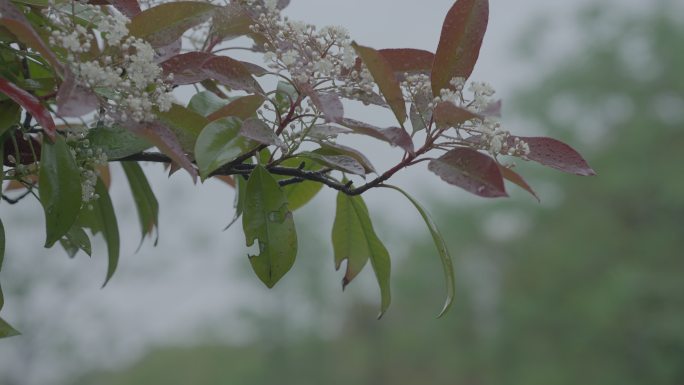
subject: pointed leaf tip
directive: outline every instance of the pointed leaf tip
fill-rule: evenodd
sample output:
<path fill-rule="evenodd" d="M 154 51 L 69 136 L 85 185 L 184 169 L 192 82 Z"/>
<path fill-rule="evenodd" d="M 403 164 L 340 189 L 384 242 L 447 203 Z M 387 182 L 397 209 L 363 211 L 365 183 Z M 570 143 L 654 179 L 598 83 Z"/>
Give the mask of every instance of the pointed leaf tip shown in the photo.
<path fill-rule="evenodd" d="M 451 150 L 440 157 L 429 162 L 428 167 L 429 170 L 442 178 L 446 182 L 460 187 L 469 192 L 482 197 L 492 198 L 509 196 L 506 192 L 502 175 L 498 165 L 496 161 L 490 157 L 475 150 L 468 148 L 460 147 Z"/>
<path fill-rule="evenodd" d="M 528 144 L 530 152 L 527 156 L 529 159 L 544 165 L 564 172 L 582 176 L 594 176 L 596 173 L 579 153 L 569 145 L 556 139 L 545 137 L 519 137 L 511 136 L 509 139 L 509 146 L 514 145 L 516 139 L 521 140 Z"/>

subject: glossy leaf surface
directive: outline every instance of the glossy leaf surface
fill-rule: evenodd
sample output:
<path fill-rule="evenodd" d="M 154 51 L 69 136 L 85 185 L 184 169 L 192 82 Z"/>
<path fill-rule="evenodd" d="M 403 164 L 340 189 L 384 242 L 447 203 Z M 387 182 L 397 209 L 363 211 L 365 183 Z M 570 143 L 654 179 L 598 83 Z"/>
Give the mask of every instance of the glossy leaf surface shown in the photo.
<path fill-rule="evenodd" d="M 205 179 L 214 171 L 220 167 L 233 160 L 244 151 L 246 140 L 240 133 L 242 123 L 239 119 L 232 117 L 217 120 L 210 123 L 203 129 L 198 138 L 195 147 L 196 161 L 199 168 L 201 177 Z"/>
<path fill-rule="evenodd" d="M 128 25 L 130 34 L 146 40 L 155 47 L 160 47 L 171 44 L 182 36 L 185 31 L 207 20 L 216 8 L 216 6 L 205 2 L 185 1 L 178 1 L 176 2 L 164 3 L 147 9 L 133 17 Z"/>
<path fill-rule="evenodd" d="M 285 194 L 273 176 L 262 166 L 257 166 L 252 172 L 247 183 L 245 198 L 243 218 L 243 225 L 247 246 L 251 246 L 256 242 L 259 249 L 259 254 L 249 256 L 253 269 L 262 282 L 271 289 L 290 269 L 294 263 L 297 251 L 297 237 L 292 214 L 289 209 Z"/>
<path fill-rule="evenodd" d="M 503 166 L 499 166 L 503 178 L 513 183 L 531 194 L 537 201 L 541 201 L 536 193 L 523 177 L 511 169 Z"/>
<path fill-rule="evenodd" d="M 44 209 L 46 228 L 46 236 L 45 247 L 50 247 L 70 230 L 77 218 L 80 210 L 82 197 L 80 173 L 79 168 L 65 140 L 60 136 L 56 136 L 54 143 L 43 142 L 39 175 L 39 194 L 41 203 Z"/>
<path fill-rule="evenodd" d="M 320 183 L 311 181 L 303 181 L 303 182 L 291 184 L 283 187 L 288 201 L 288 207 L 290 211 L 294 211 L 304 206 L 316 196 L 324 186 Z M 284 161 L 281 165 L 285 167 L 299 167 L 302 160 L 301 158 L 291 158 Z M 320 167 L 317 163 L 310 161 L 305 161 L 304 167 L 301 169 L 308 171 L 316 171 L 320 169 Z M 281 177 L 280 179 L 285 179 Z"/>
<path fill-rule="evenodd" d="M 158 202 L 140 165 L 136 162 L 121 162 L 122 167 L 128 180 L 137 210 L 142 234 L 141 242 L 147 235 L 151 235 L 154 230 L 157 229 L 157 240 L 158 238 L 158 217 L 159 207 Z"/>
<path fill-rule="evenodd" d="M 43 128 L 48 137 L 54 139 L 56 129 L 55 124 L 49 112 L 40 102 L 37 98 L 4 78 L 0 77 L 0 91 L 16 102 L 35 118 Z"/>
<path fill-rule="evenodd" d="M 482 197 L 501 197 L 508 196 L 506 192 L 502 176 L 496 161 L 490 157 L 475 150 L 468 148 L 456 148 L 449 151 L 440 157 L 429 162 L 428 169 L 440 177 L 446 182 L 460 187 L 469 192 Z"/>
<path fill-rule="evenodd" d="M 256 118 L 250 118 L 243 121 L 239 134 L 258 143 L 283 147 L 285 146 L 284 142 L 279 138 L 276 135 L 272 128 L 260 119 Z"/>
<path fill-rule="evenodd" d="M 545 137 L 516 137 L 525 142 L 529 145 L 530 152 L 526 157 L 541 164 L 564 172 L 582 176 L 591 176 L 596 175 L 595 171 L 591 168 L 583 157 L 574 149 L 570 146 L 556 139 Z M 509 145 L 514 144 L 515 137 L 509 137 Z"/>
<path fill-rule="evenodd" d="M 187 108 L 205 117 L 207 117 L 228 104 L 229 100 L 221 98 L 212 92 L 204 90 L 206 91 L 201 91 L 193 95 L 188 104 Z M 210 121 L 216 119 L 207 119 Z"/>
<path fill-rule="evenodd" d="M 16 336 L 20 335 L 20 333 L 4 320 L 5 319 L 0 318 L 0 339 L 5 338 Z"/>
<path fill-rule="evenodd" d="M 213 79 L 223 85 L 235 90 L 240 90 L 257 94 L 262 94 L 263 90 L 256 80 L 253 78 L 251 73 L 241 62 L 225 56 L 214 56 L 203 63 L 201 68 L 208 77 Z"/>
<path fill-rule="evenodd" d="M 374 137 L 387 142 L 393 146 L 398 146 L 406 151 L 410 153 L 414 153 L 414 147 L 413 142 L 410 136 L 403 128 L 399 127 L 382 128 L 366 123 L 352 119 L 344 118 L 341 124 L 346 127 L 357 133 Z"/>
<path fill-rule="evenodd" d="M 175 134 L 183 151 L 190 154 L 194 149 L 197 138 L 202 130 L 209 122 L 204 116 L 185 107 L 177 104 L 172 104 L 171 109 L 167 111 L 157 113 L 159 120 Z"/>
<path fill-rule="evenodd" d="M 248 95 L 246 96 L 238 97 L 226 105 L 208 115 L 208 120 L 213 121 L 224 117 L 228 117 L 232 116 L 237 117 L 243 120 L 256 116 L 256 112 L 266 99 L 259 95 Z"/>
<path fill-rule="evenodd" d="M 321 164 L 337 170 L 357 175 L 365 175 L 366 171 L 363 165 L 354 158 L 347 155 L 328 155 L 328 151 L 324 150 L 315 150 L 312 152 L 303 152 L 299 154 L 299 156 L 313 160 Z"/>
<path fill-rule="evenodd" d="M 435 56 L 431 77 L 433 96 L 439 96 L 442 89 L 451 88 L 450 82 L 453 78 L 458 77 L 466 79 L 470 77 L 479 56 L 480 48 L 487 28 L 489 13 L 489 0 L 457 0 L 448 12 L 443 24 L 439 44 Z"/>
<path fill-rule="evenodd" d="M 438 128 L 456 127 L 470 120 L 481 118 L 476 114 L 464 108 L 457 106 L 450 102 L 441 102 L 436 105 L 433 112 L 433 116 Z"/>
<path fill-rule="evenodd" d="M 108 159 L 112 160 L 126 157 L 148 149 L 153 146 L 150 142 L 132 133 L 128 130 L 118 125 L 111 126 L 98 126 L 88 131 L 88 138 L 92 146 L 101 149 L 106 154 Z"/>
<path fill-rule="evenodd" d="M 65 236 L 65 237 L 59 240 L 62 246 L 72 259 L 79 250 L 83 250 L 90 257 L 92 253 L 92 249 L 90 240 L 88 236 L 82 228 L 76 223 Z"/>

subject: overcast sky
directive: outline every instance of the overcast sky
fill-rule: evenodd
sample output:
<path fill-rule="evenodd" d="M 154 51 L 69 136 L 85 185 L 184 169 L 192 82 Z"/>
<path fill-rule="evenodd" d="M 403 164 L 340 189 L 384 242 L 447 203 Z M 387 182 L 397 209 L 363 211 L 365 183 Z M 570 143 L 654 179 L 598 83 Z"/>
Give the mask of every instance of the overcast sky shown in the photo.
<path fill-rule="evenodd" d="M 66 373 L 77 373 L 85 368 L 115 365 L 135 358 L 152 344 L 187 341 L 188 336 L 220 325 L 226 338 L 241 340 L 249 331 L 237 315 L 239 309 L 258 303 L 264 307 L 272 306 L 275 297 L 261 286 L 256 277 L 238 278 L 250 273 L 239 224 L 225 233 L 221 231 L 232 216 L 233 192 L 227 186 L 213 182 L 194 187 L 188 177 L 179 172 L 169 180 L 157 167 L 146 168 L 160 201 L 161 215 L 161 236 L 157 248 L 147 244 L 136 254 L 139 237 L 139 228 L 126 183 L 117 171 L 112 193 L 118 212 L 123 244 L 119 271 L 105 290 L 99 289 L 104 277 L 106 253 L 100 243 L 92 259 L 79 255 L 71 262 L 61 250 L 43 250 L 40 246 L 44 230 L 41 210 L 37 202 L 24 202 L 16 207 L 0 206 L 7 233 L 7 250 L 2 278 L 7 300 L 2 315 L 27 335 L 0 342 L 0 373 L 14 373 L 26 384 L 48 384 Z M 537 74 L 548 70 L 544 63 L 551 63 L 578 45 L 571 20 L 575 10 L 588 0 L 491 0 L 490 25 L 473 79 L 490 82 L 504 99 Z M 346 0 L 293 0 L 287 13 L 290 17 L 322 25 L 335 24 L 345 26 L 359 43 L 377 48 L 420 48 L 435 51 L 444 15 L 452 4 L 453 0 Z M 314 208 L 297 215 L 299 229 L 308 229 L 309 233 L 300 234 L 300 244 L 308 238 L 321 237 L 327 242 L 334 211 L 334 194 L 327 192 L 316 198 Z M 369 193 L 367 199 L 373 216 L 395 215 L 386 220 L 397 226 L 419 220 L 410 207 L 386 191 Z M 424 170 L 401 173 L 394 181 L 421 199 L 427 199 L 435 194 L 461 196 L 437 179 L 423 177 Z M 553 27 L 539 37 L 544 46 L 543 61 L 525 62 L 514 51 L 516 40 L 523 32 L 541 30 L 542 24 Z M 377 148 L 379 142 L 366 145 L 379 169 L 396 161 L 397 152 Z M 393 235 L 384 226 L 378 230 L 392 253 L 401 254 L 400 248 L 392 243 Z M 321 257 L 330 259 L 327 272 L 337 285 L 340 276 L 332 273 L 332 257 L 329 250 Z M 302 219 L 321 222 L 318 226 L 299 226 Z M 339 292 L 335 300 L 342 304 L 351 294 Z M 287 277 L 275 290 L 288 290 Z M 39 278 L 29 287 L 21 287 L 30 278 Z M 619 5 L 630 5 L 637 1 L 622 0 Z M 370 285 L 369 296 L 375 299 L 375 289 Z M 364 114 L 361 110 L 351 109 L 349 113 Z M 544 24 L 542 15 L 551 16 Z M 13 297 L 21 289 L 25 293 Z"/>

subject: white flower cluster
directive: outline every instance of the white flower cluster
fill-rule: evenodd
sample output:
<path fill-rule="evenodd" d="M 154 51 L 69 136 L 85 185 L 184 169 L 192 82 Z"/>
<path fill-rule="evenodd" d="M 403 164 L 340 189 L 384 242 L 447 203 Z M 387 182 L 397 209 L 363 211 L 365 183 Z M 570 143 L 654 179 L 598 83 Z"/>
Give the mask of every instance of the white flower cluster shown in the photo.
<path fill-rule="evenodd" d="M 130 21 L 123 15 L 113 11 L 107 14 L 103 13 L 99 7 L 79 2 L 79 17 L 85 17 L 101 35 L 107 47 L 107 54 L 91 53 L 91 49 L 98 44 L 96 37 L 80 24 L 75 24 L 70 13 L 51 6 L 45 12 L 59 28 L 51 31 L 49 44 L 66 50 L 66 62 L 79 83 L 107 99 L 102 105 L 109 116 L 117 120 L 149 121 L 155 119 L 154 110 L 166 111 L 170 109 L 173 99 L 169 88 L 162 77 L 162 70 L 154 61 L 155 52 L 151 46 L 143 40 L 128 35 L 127 23 Z"/>
<path fill-rule="evenodd" d="M 97 180 L 100 174 L 98 170 L 99 167 L 107 164 L 108 160 L 106 154 L 99 148 L 92 148 L 87 138 L 88 128 L 84 126 L 70 126 L 66 131 L 66 141 L 71 147 L 71 151 L 79 166 L 81 176 L 82 198 L 82 202 L 87 203 L 99 198 L 95 191 Z"/>
<path fill-rule="evenodd" d="M 374 81 L 366 68 L 356 69 L 357 55 L 352 46 L 348 30 L 339 26 L 329 26 L 319 29 L 313 25 L 291 20 L 282 16 L 276 5 L 276 1 L 265 1 L 263 6 L 256 1 L 246 1 L 255 23 L 251 27 L 251 31 L 265 35 L 269 42 L 265 44 L 264 59 L 271 69 L 278 72 L 286 71 L 300 84 L 320 85 L 329 82 L 334 82 L 337 91 L 345 95 L 370 95 L 374 88 Z"/>

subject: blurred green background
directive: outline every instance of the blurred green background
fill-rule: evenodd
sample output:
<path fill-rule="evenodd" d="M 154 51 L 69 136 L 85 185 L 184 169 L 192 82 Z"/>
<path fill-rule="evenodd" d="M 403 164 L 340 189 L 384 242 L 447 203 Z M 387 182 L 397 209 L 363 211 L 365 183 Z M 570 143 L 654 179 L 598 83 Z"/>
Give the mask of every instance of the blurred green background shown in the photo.
<path fill-rule="evenodd" d="M 138 362 L 119 372 L 91 373 L 77 384 L 129 385 L 194 384 L 452 384 L 477 385 L 620 384 L 684 384 L 684 104 L 684 24 L 665 6 L 634 16 L 622 16 L 612 10 L 594 6 L 581 13 L 582 48 L 507 102 L 530 122 L 530 127 L 544 127 L 541 133 L 567 140 L 582 152 L 600 176 L 582 179 L 523 164 L 519 166 L 541 195 L 542 205 L 516 191 L 513 199 L 455 208 L 447 202 L 433 202 L 431 207 L 454 256 L 459 285 L 458 302 L 445 319 L 434 320 L 444 286 L 427 233 L 417 232 L 407 257 L 394 263 L 394 302 L 385 320 L 375 321 L 376 303 L 359 300 L 327 334 L 319 332 L 326 327 L 301 328 L 284 321 L 291 308 L 284 303 L 276 313 L 247 315 L 256 329 L 255 337 L 242 344 L 157 349 Z M 313 308 L 325 302 L 317 289 L 319 282 L 298 271 Z M 526 55 L 539 55 L 533 35 L 518 48 Z M 329 263 L 306 269 L 329 268 Z"/>

